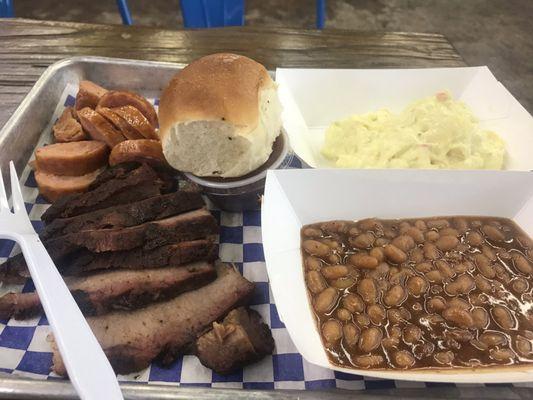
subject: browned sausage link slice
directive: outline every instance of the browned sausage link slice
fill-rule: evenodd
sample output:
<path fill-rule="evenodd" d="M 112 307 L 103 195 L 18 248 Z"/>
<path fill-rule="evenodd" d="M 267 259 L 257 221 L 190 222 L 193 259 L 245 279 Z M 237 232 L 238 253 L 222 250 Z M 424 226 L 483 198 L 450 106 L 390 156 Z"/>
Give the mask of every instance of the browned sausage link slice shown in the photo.
<path fill-rule="evenodd" d="M 161 142 L 157 140 L 143 139 L 138 140 L 128 140 L 120 143 L 113 148 L 110 155 L 109 162 L 111 166 L 125 162 L 145 162 L 151 166 L 171 168 L 164 157 L 162 150 Z"/>
<path fill-rule="evenodd" d="M 111 148 L 112 148 L 119 143 L 125 140 L 125 137 L 110 123 L 102 116 L 94 110 L 87 107 L 77 112 L 78 116 L 83 127 L 93 139 L 106 143 Z"/>
<path fill-rule="evenodd" d="M 39 171 L 52 174 L 74 176 L 81 176 L 107 165 L 109 150 L 105 143 L 90 140 L 92 141 L 82 141 L 66 143 L 58 143 L 42 147 L 36 150 L 36 166 Z"/>
<path fill-rule="evenodd" d="M 84 140 L 88 138 L 88 136 L 83 130 L 80 124 L 77 120 L 75 116 L 74 111 L 72 107 L 66 107 L 61 115 L 53 127 L 53 131 L 54 137 L 57 142 L 71 142 Z"/>
<path fill-rule="evenodd" d="M 128 139 L 132 140 L 141 139 L 145 138 L 132 126 L 121 117 L 117 113 L 110 109 L 106 107 L 102 107 L 98 106 L 96 109 L 97 112 L 103 116 L 110 122 Z"/>
<path fill-rule="evenodd" d="M 108 91 L 100 100 L 98 105 L 102 107 L 114 108 L 129 105 L 139 110 L 142 114 L 149 122 L 154 129 L 156 128 L 158 124 L 157 115 L 153 105 L 144 98 L 136 93 L 127 91 Z"/>
<path fill-rule="evenodd" d="M 111 109 L 121 117 L 134 129 L 146 139 L 159 139 L 154 127 L 152 126 L 146 118 L 139 110 L 134 107 L 130 105 L 127 105 Z"/>
<path fill-rule="evenodd" d="M 88 174 L 80 176 L 63 176 L 45 173 L 38 171 L 35 172 L 35 178 L 39 189 L 39 193 L 46 199 L 51 202 L 55 202 L 59 198 L 69 194 L 85 192 L 96 177 L 103 170 L 97 170 Z"/>
<path fill-rule="evenodd" d="M 85 80 L 80 82 L 78 92 L 76 97 L 75 106 L 75 110 L 80 110 L 86 107 L 95 108 L 100 100 L 108 91 L 104 88 L 90 81 Z"/>

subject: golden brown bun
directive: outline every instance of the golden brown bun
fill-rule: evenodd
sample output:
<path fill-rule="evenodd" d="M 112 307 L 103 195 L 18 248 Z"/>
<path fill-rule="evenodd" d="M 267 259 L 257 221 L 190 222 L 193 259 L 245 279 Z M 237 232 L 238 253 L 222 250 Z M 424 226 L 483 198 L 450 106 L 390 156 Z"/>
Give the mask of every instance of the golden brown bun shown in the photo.
<path fill-rule="evenodd" d="M 161 96 L 159 105 L 160 131 L 162 136 L 166 133 L 171 125 L 179 122 L 195 120 L 224 120 L 230 123 L 241 126 L 256 126 L 258 119 L 258 93 L 261 88 L 275 85 L 265 67 L 250 58 L 230 53 L 218 53 L 203 57 L 191 63 L 173 77 Z"/>
<path fill-rule="evenodd" d="M 233 177 L 245 175 L 265 163 L 272 150 L 272 144 L 280 132 L 281 122 L 281 110 L 275 84 L 264 67 L 255 61 L 243 56 L 226 53 L 218 53 L 201 58 L 193 62 L 175 75 L 163 92 L 160 99 L 159 110 L 160 136 L 165 157 L 174 168 L 201 176 L 212 176 Z"/>

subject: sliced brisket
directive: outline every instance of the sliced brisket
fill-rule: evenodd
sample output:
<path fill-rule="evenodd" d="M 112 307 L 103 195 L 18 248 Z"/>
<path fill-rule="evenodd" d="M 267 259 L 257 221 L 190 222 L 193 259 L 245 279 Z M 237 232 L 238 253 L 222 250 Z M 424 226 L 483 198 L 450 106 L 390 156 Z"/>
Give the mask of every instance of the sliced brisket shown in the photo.
<path fill-rule="evenodd" d="M 201 336 L 196 342 L 196 353 L 202 364 L 220 374 L 228 374 L 273 352 L 274 342 L 269 326 L 262 322 L 260 315 L 254 310 L 241 307 L 230 312 L 221 323 L 213 322 L 213 329 Z"/>
<path fill-rule="evenodd" d="M 161 246 L 150 250 L 139 248 L 132 250 L 98 253 L 94 253 L 84 249 L 69 256 L 61 262 L 61 272 L 65 275 L 77 275 L 82 273 L 96 270 L 115 269 L 147 269 L 171 266 L 177 266 L 198 261 L 213 261 L 217 256 L 217 246 L 212 240 L 206 239 L 196 240 Z"/>
<path fill-rule="evenodd" d="M 24 258 L 21 253 L 8 259 L 0 265 L 0 282 L 4 284 L 23 284 L 30 275 L 25 262 Z"/>
<path fill-rule="evenodd" d="M 127 312 L 118 311 L 98 317 L 88 317 L 88 323 L 117 373 L 127 373 L 147 367 L 151 361 L 158 357 L 165 363 L 173 361 L 184 348 L 192 343 L 214 322 L 219 320 L 231 310 L 245 303 L 252 294 L 254 285 L 241 276 L 234 268 L 226 266 L 217 266 L 218 277 L 215 281 L 194 291 L 188 292 L 165 302 L 153 304 L 141 309 Z M 60 375 L 65 375 L 66 371 L 57 348 L 53 343 L 53 370 Z"/>
<path fill-rule="evenodd" d="M 40 236 L 43 240 L 84 230 L 97 229 L 123 228 L 138 225 L 148 221 L 154 221 L 184 212 L 200 208 L 204 206 L 204 201 L 199 193 L 189 192 L 175 192 L 169 194 L 153 197 L 129 204 L 120 205 L 95 211 L 70 218 L 57 218 L 47 225 Z"/>
<path fill-rule="evenodd" d="M 67 253 L 64 257 L 54 259 L 54 254 L 50 253 L 57 267 L 63 275 L 75 275 L 96 270 L 115 269 L 145 269 L 176 266 L 202 260 L 213 261 L 217 255 L 217 246 L 212 239 L 199 239 L 201 240 L 188 241 L 161 246 L 154 249 L 137 248 L 132 250 L 98 253 L 93 253 L 86 249 L 80 249 L 76 246 L 75 250 L 71 248 L 55 248 L 60 252 Z M 18 254 L 0 265 L 0 282 L 9 283 L 22 283 L 30 276 L 22 254 Z"/>
<path fill-rule="evenodd" d="M 123 163 L 119 165 L 113 166 L 107 169 L 100 174 L 91 185 L 88 190 L 93 190 L 104 183 L 110 180 L 115 179 L 123 179 L 132 171 L 140 167 L 142 165 L 137 162 L 133 162 L 129 163 Z"/>
<path fill-rule="evenodd" d="M 89 191 L 96 189 L 97 187 L 110 180 L 120 178 L 124 179 L 130 172 L 138 168 L 142 165 L 142 162 L 136 161 L 131 161 L 127 162 L 124 162 L 110 167 L 101 173 L 89 187 Z M 169 193 L 177 190 L 178 182 L 175 176 L 175 172 L 167 169 L 160 170 L 155 166 L 147 165 L 154 169 L 158 175 L 159 179 L 163 181 L 162 193 Z"/>
<path fill-rule="evenodd" d="M 52 204 L 42 216 L 42 220 L 47 223 L 56 218 L 66 218 L 121 204 L 125 204 L 155 196 L 161 194 L 165 184 L 154 170 L 147 165 L 144 164 L 139 167 L 126 174 L 116 176 L 116 177 L 103 182 L 92 190 L 85 193 L 67 196 Z"/>
<path fill-rule="evenodd" d="M 215 219 L 207 209 L 199 209 L 160 220 L 147 222 L 136 226 L 125 228 L 88 230 L 72 233 L 47 240 L 44 244 L 53 259 L 58 259 L 70 253 L 77 248 L 85 248 L 93 252 L 122 251 L 142 247 L 146 249 L 151 249 L 171 243 L 198 239 L 218 233 L 218 225 Z"/>
<path fill-rule="evenodd" d="M 113 310 L 129 310 L 138 308 L 157 301 L 163 301 L 175 297 L 179 294 L 202 286 L 216 279 L 216 271 L 212 264 L 205 262 L 200 262 L 178 267 L 171 267 L 148 270 L 124 270 L 110 271 L 79 277 L 71 277 L 66 279 L 67 284 L 74 298 L 85 315 L 100 315 Z M 10 293 L 0 298 L 0 318 L 9 318 L 13 316 L 18 319 L 25 318 L 39 313 L 41 309 L 39 298 L 36 292 L 31 293 Z"/>

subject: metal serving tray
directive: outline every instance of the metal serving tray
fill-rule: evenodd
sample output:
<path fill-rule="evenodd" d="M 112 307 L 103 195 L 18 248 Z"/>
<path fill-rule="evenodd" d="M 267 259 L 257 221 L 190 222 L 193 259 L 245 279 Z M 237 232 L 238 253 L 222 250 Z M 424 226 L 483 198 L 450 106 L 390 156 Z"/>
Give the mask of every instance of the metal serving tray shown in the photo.
<path fill-rule="evenodd" d="M 8 164 L 10 160 L 14 161 L 18 170 L 22 171 L 30 158 L 43 132 L 48 125 L 66 85 L 75 84 L 84 79 L 95 81 L 106 87 L 127 89 L 140 92 L 149 97 L 158 97 L 162 88 L 175 73 L 183 68 L 183 64 L 177 64 L 96 57 L 73 57 L 58 62 L 49 67 L 39 79 L 0 132 L 0 166 L 5 174 L 8 173 Z M 127 382 L 121 384 L 125 399 L 280 399 L 344 399 L 353 398 L 373 400 L 392 399 L 469 398 L 528 399 L 531 395 L 531 391 L 525 388 L 511 387 L 483 387 L 469 388 L 447 387 L 354 391 L 339 390 L 321 391 L 285 390 L 260 390 L 178 387 L 174 385 L 165 385 Z M 40 380 L 20 377 L 0 372 L 0 399 L 77 399 L 73 386 L 67 380 Z M 4 179 L 8 180 L 7 174 Z"/>
<path fill-rule="evenodd" d="M 69 84 L 75 84 L 85 79 L 97 82 L 105 87 L 136 91 L 148 97 L 158 97 L 163 87 L 177 71 L 183 68 L 183 64 L 177 64 L 96 57 L 75 57 L 62 60 L 50 66 L 39 79 L 0 132 L 0 166 L 5 174 L 4 179 L 8 181 L 8 162 L 14 160 L 18 171 L 22 171 L 31 157 L 44 130 L 48 127 L 65 88 Z M 269 391 L 182 387 L 141 383 L 121 383 L 126 399 L 154 399 L 158 398 L 173 399 L 198 398 L 227 399 L 249 398 L 262 399 L 289 399 L 296 398 L 317 399 L 322 397 L 319 392 L 285 391 Z M 26 378 L 0 373 L 0 399 L 66 399 L 77 398 L 74 389 L 68 381 L 60 380 L 41 380 Z M 345 398 L 349 392 L 336 392 L 335 398 Z"/>
<path fill-rule="evenodd" d="M 89 80 L 97 82 L 105 87 L 124 89 L 141 92 L 147 97 L 158 96 L 162 88 L 176 72 L 183 68 L 184 64 L 177 64 L 96 57 L 74 57 L 62 60 L 50 66 L 39 79 L 0 132 L 0 166 L 5 174 L 8 174 L 8 162 L 13 159 L 18 171 L 22 170 L 28 161 L 43 131 L 48 124 L 63 91 L 68 83 L 75 84 L 82 80 Z"/>

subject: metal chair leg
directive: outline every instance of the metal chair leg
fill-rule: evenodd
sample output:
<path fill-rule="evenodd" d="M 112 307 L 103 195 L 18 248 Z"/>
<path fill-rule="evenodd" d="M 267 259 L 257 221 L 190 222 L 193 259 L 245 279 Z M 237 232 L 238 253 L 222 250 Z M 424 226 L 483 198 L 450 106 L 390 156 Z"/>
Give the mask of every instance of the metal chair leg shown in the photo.
<path fill-rule="evenodd" d="M 127 0 L 116 0 L 122 20 L 123 24 L 126 25 L 132 25 L 133 23 L 129 8 L 127 2 Z"/>
<path fill-rule="evenodd" d="M 326 5 L 326 0 L 316 0 L 316 28 L 319 29 L 323 29 L 325 25 Z"/>

